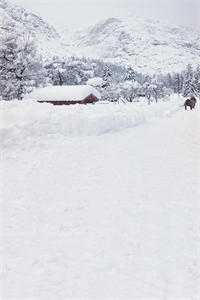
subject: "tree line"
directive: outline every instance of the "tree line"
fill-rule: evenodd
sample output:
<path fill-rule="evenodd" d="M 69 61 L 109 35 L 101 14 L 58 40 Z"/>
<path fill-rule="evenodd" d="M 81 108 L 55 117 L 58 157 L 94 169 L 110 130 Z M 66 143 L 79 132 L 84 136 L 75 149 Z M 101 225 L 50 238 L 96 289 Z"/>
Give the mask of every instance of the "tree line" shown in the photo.
<path fill-rule="evenodd" d="M 73 85 L 86 84 L 88 80 L 95 77 L 99 77 L 103 79 L 103 84 L 98 87 L 101 92 L 103 100 L 131 102 L 138 101 L 141 97 L 145 97 L 149 103 L 153 102 L 166 97 L 173 93 L 181 94 L 185 97 L 192 95 L 200 95 L 200 66 L 192 67 L 191 65 L 187 65 L 186 69 L 180 72 L 162 75 L 148 75 L 135 71 L 133 67 L 107 63 L 101 60 L 95 59 L 71 57 L 65 57 L 61 58 L 56 56 L 45 61 L 38 53 L 34 41 L 27 37 L 14 35 L 6 35 L 3 39 L 0 48 L 0 100 L 11 100 L 16 99 L 20 100 L 34 88 L 49 85 Z"/>

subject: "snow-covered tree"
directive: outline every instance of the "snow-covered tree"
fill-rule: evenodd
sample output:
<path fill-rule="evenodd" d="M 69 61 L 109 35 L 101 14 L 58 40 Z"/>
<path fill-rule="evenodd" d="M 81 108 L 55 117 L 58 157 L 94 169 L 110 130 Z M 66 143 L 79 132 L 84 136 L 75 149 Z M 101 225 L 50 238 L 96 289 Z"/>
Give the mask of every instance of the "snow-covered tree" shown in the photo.
<path fill-rule="evenodd" d="M 90 65 L 84 58 L 82 59 L 78 59 L 74 57 L 66 58 L 62 58 L 54 57 L 52 61 L 47 63 L 44 68 L 47 70 L 48 81 L 53 85 L 74 85 L 85 84 L 89 78 L 93 77 L 94 75 L 93 66 Z"/>
<path fill-rule="evenodd" d="M 107 64 L 104 68 L 103 81 L 104 79 L 104 86 L 102 87 L 106 88 L 111 85 L 112 78 L 112 74 L 108 65 Z"/>
<path fill-rule="evenodd" d="M 0 93 L 3 100 L 9 100 L 16 99 L 21 100 L 24 94 L 30 91 L 33 86 L 39 85 L 42 78 L 42 67 L 37 56 L 35 47 L 32 41 L 31 41 L 26 37 L 19 37 L 15 35 L 6 35 L 3 39 L 3 41 L 0 47 Z"/>
<path fill-rule="evenodd" d="M 135 81 L 128 80 L 123 83 L 120 84 L 121 93 L 121 97 L 122 95 L 123 99 L 126 99 L 126 101 L 131 102 L 135 101 L 135 100 L 141 93 L 141 84 L 136 81 Z"/>
<path fill-rule="evenodd" d="M 124 80 L 126 81 L 127 80 L 131 80 L 132 81 L 136 80 L 136 72 L 131 68 L 133 67 L 128 67 L 126 71 Z"/>
<path fill-rule="evenodd" d="M 176 73 L 174 76 L 173 82 L 174 80 L 174 87 L 173 89 L 176 94 L 181 94 L 183 87 L 183 77 L 181 73 Z"/>
<path fill-rule="evenodd" d="M 50 83 L 54 85 L 58 85 L 62 86 L 65 82 L 65 75 L 66 71 L 65 66 L 65 62 L 61 60 L 57 57 L 55 57 L 57 56 L 53 57 L 52 62 L 51 62 L 45 66 L 45 68 L 47 71 L 47 75 Z"/>
<path fill-rule="evenodd" d="M 193 83 L 195 87 L 195 90 L 198 95 L 200 95 L 200 66 L 199 64 L 194 72 Z"/>
<path fill-rule="evenodd" d="M 195 86 L 194 77 L 193 69 L 191 65 L 187 65 L 186 72 L 185 70 L 184 74 L 183 91 L 182 92 L 184 97 L 192 96 L 192 95 L 196 94 L 196 90 Z"/>

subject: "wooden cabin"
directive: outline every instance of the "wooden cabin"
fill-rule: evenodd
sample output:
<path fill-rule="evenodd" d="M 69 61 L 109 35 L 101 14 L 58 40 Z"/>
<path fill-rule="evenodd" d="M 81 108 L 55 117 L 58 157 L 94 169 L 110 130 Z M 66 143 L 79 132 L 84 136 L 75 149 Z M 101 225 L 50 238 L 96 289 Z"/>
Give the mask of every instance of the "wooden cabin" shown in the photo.
<path fill-rule="evenodd" d="M 34 100 L 40 103 L 50 103 L 54 105 L 66 105 L 83 104 L 94 103 L 100 100 L 101 96 L 99 92 L 93 87 L 88 85 L 75 85 L 73 86 L 47 86 L 49 87 L 35 89 L 32 93 L 27 96 L 28 99 Z"/>

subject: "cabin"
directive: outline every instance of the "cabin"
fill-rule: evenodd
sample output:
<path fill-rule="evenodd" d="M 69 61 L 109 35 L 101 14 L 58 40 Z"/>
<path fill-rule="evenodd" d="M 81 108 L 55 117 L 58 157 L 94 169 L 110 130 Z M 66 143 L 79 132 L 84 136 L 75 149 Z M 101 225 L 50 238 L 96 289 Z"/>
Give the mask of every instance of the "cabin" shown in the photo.
<path fill-rule="evenodd" d="M 71 86 L 49 86 L 44 88 L 40 88 L 36 89 L 26 97 L 30 99 L 36 101 L 40 103 L 49 103 L 55 105 L 66 105 L 83 104 L 94 103 L 100 100 L 101 96 L 99 92 L 93 87 L 88 85 L 75 85 Z"/>

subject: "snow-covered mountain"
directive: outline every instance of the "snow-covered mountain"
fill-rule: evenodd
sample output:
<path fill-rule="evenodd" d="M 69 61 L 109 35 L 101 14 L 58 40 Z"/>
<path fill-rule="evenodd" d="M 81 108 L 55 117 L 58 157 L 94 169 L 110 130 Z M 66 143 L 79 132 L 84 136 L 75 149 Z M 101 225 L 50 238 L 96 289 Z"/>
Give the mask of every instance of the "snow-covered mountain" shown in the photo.
<path fill-rule="evenodd" d="M 53 27 L 48 24 L 40 17 L 34 14 L 19 6 L 15 5 L 13 5 L 9 2 L 4 0 L 0 0 L 0 14 L 3 25 L 7 27 L 5 29 L 13 31 L 14 30 L 20 30 L 21 28 L 21 31 L 27 32 L 34 36 L 39 36 L 43 35 L 44 36 L 48 39 L 56 38 L 59 36 L 58 35 Z"/>
<path fill-rule="evenodd" d="M 68 29 L 67 33 L 59 34 L 56 29 L 45 21 L 39 16 L 17 5 L 12 4 L 6 0 L 0 0 L 0 39 L 6 32 L 12 32 L 21 35 L 29 35 L 35 40 L 39 50 L 44 56 L 49 57 L 56 55 L 59 56 L 68 56 L 70 55 L 96 58 L 115 63 L 132 65 L 136 70 L 149 73 L 179 71 L 185 68 L 188 63 L 195 65 L 199 64 L 200 50 L 200 33 L 190 28 L 185 28 L 162 23 L 157 21 L 133 17 L 119 18 L 110 18 L 98 23 L 95 25 L 77 32 Z"/>
<path fill-rule="evenodd" d="M 182 70 L 188 63 L 195 64 L 199 63 L 200 49 L 200 32 L 196 32 L 190 28 L 185 28 L 162 23 L 157 21 L 149 20 L 133 17 L 129 17 L 125 18 L 110 18 L 90 27 L 86 30 L 77 32 L 75 36 L 73 37 L 72 48 L 75 54 L 97 58 L 113 62 L 129 64 L 138 70 L 145 72 L 151 72 L 158 71 L 165 72 Z"/>
<path fill-rule="evenodd" d="M 12 33 L 21 36 L 28 36 L 32 38 L 36 43 L 40 52 L 47 55 L 47 56 L 55 53 L 60 53 L 63 49 L 59 34 L 57 32 L 54 27 L 50 25 L 46 22 L 39 16 L 25 9 L 6 0 L 0 0 L 0 38 L 8 33 Z"/>

